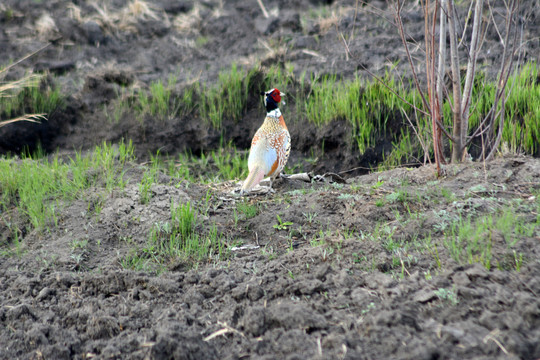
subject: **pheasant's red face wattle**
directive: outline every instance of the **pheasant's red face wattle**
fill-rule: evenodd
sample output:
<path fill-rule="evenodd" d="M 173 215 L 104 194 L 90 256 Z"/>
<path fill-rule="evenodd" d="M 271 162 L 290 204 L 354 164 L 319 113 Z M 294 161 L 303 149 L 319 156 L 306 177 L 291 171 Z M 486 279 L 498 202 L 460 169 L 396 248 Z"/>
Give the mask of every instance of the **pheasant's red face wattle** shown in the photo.
<path fill-rule="evenodd" d="M 281 101 L 281 97 L 280 92 L 276 87 L 270 94 L 270 95 L 275 102 L 278 103 Z"/>

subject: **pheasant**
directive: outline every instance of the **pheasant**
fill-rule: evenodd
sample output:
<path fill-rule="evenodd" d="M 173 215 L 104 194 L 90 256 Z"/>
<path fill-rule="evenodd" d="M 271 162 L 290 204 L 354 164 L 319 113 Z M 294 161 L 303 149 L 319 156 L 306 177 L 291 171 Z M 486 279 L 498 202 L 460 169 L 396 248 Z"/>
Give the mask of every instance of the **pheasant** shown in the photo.
<path fill-rule="evenodd" d="M 272 183 L 275 178 L 280 175 L 289 157 L 291 145 L 290 135 L 278 105 L 285 94 L 275 88 L 265 92 L 260 92 L 264 97 L 264 102 L 267 113 L 264 121 L 262 125 L 255 134 L 252 140 L 248 161 L 249 174 L 243 184 L 240 193 L 242 194 L 250 192 L 266 176 L 270 176 L 270 183 L 269 190 L 272 191 Z"/>

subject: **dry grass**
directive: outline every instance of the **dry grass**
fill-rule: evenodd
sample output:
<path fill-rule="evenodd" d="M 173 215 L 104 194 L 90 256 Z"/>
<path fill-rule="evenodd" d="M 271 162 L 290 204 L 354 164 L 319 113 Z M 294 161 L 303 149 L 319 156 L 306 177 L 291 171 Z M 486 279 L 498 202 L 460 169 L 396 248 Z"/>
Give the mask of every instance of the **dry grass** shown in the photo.
<path fill-rule="evenodd" d="M 29 114 L 31 115 L 26 115 L 18 117 L 17 118 L 4 121 L 0 121 L 0 128 L 7 125 L 17 122 L 25 121 L 30 122 L 37 123 L 41 123 L 42 120 L 46 120 L 46 117 L 42 114 Z"/>
<path fill-rule="evenodd" d="M 4 82 L 3 81 L 7 73 L 12 66 L 9 66 L 3 69 L 0 69 L 0 105 L 4 98 L 16 96 L 24 89 L 32 87 L 37 87 L 43 76 L 35 74 L 30 74 L 16 80 Z M 0 128 L 7 125 L 17 122 L 24 121 L 39 123 L 43 120 L 46 120 L 44 114 L 26 114 L 16 118 L 2 121 L 0 119 Z"/>
<path fill-rule="evenodd" d="M 140 0 L 133 0 L 123 7 L 119 9 L 110 9 L 107 5 L 107 1 L 94 2 L 92 5 L 96 11 L 92 14 L 83 15 L 81 8 L 73 4 L 69 4 L 70 17 L 80 23 L 91 21 L 98 23 L 103 30 L 112 33 L 120 31 L 136 33 L 137 29 L 136 24 L 141 20 L 151 20 L 162 21 L 168 25 L 169 20 L 165 13 L 159 14 L 157 9 L 148 2 Z"/>
<path fill-rule="evenodd" d="M 27 75 L 20 79 L 7 82 L 6 83 L 0 82 L 0 99 L 2 98 L 11 97 L 16 95 L 25 88 L 38 86 L 39 82 L 43 76 L 35 74 Z M 0 81 L 5 75 L 6 69 L 0 71 Z"/>
<path fill-rule="evenodd" d="M 48 39 L 50 36 L 58 33 L 58 29 L 54 20 L 49 13 L 44 13 L 36 22 L 35 27 L 36 25 L 36 30 L 40 39 Z"/>
<path fill-rule="evenodd" d="M 319 35 L 324 35 L 334 28 L 335 30 L 342 19 L 348 16 L 355 16 L 358 9 L 357 7 L 349 6 L 344 6 L 338 2 L 336 4 L 329 6 L 320 6 L 312 8 L 307 11 L 307 15 L 304 15 L 301 20 L 303 29 L 307 29 L 311 23 L 317 25 L 319 29 L 318 31 Z"/>
<path fill-rule="evenodd" d="M 173 19 L 173 24 L 176 30 L 181 33 L 186 34 L 190 34 L 198 32 L 202 18 L 201 15 L 201 4 L 196 3 L 190 11 L 186 13 L 180 14 Z"/>

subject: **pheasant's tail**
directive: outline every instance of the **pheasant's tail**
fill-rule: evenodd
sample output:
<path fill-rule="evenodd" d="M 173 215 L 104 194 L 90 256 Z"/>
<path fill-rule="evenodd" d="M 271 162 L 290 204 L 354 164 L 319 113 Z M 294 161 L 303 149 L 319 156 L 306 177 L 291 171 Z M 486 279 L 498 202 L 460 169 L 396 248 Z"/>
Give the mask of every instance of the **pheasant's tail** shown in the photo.
<path fill-rule="evenodd" d="M 242 187 L 241 191 L 242 193 L 247 192 L 253 189 L 256 185 L 260 183 L 264 176 L 264 171 L 258 166 L 253 169 L 252 169 L 243 184 Z"/>

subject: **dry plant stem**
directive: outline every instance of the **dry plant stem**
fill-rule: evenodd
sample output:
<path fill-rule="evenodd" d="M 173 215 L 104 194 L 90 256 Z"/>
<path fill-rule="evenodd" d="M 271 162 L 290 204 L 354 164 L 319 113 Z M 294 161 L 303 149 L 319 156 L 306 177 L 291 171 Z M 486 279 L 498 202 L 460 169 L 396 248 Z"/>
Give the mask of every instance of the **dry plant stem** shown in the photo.
<path fill-rule="evenodd" d="M 50 46 L 52 43 L 49 42 L 49 43 L 45 45 L 31 53 L 30 53 L 6 67 L 5 68 L 0 70 L 0 75 L 3 73 L 7 73 L 7 71 L 18 64 L 31 57 L 34 55 Z"/>
<path fill-rule="evenodd" d="M 428 0 L 427 0 L 423 7 L 424 11 L 424 28 L 426 47 L 425 53 L 426 63 L 426 75 L 428 94 L 428 99 L 430 106 L 430 110 L 432 122 L 432 131 L 434 155 L 437 172 L 440 176 L 441 170 L 440 172 L 439 139 L 437 136 L 437 130 L 436 119 L 440 118 L 440 114 L 438 105 L 436 101 L 435 74 L 435 57 L 434 53 L 435 49 L 434 29 L 436 22 L 437 10 L 433 11 L 433 17 L 430 24 L 430 17 L 429 10 L 431 7 Z"/>
<path fill-rule="evenodd" d="M 262 11 L 265 18 L 269 18 L 269 15 L 263 3 L 262 4 L 262 0 L 257 0 L 258 3 Z"/>
<path fill-rule="evenodd" d="M 501 113 L 499 125 L 499 130 L 496 138 L 492 141 L 487 140 L 491 143 L 490 151 L 486 159 L 487 160 L 491 159 L 494 155 L 500 143 L 504 121 L 505 89 L 512 71 L 516 48 L 516 43 L 518 32 L 512 25 L 516 16 L 515 16 L 519 7 L 519 0 L 512 0 L 508 6 L 508 14 L 506 20 L 506 32 L 503 44 L 503 55 L 501 63 L 501 67 L 499 74 L 498 87 L 493 104 L 491 113 L 495 115 L 499 101 L 501 101 Z M 514 37 L 512 43 L 512 48 L 510 52 L 508 50 L 509 39 L 513 28 L 514 31 Z M 491 127 L 492 133 L 495 131 L 495 124 L 497 116 L 494 116 L 488 126 Z M 490 136 L 493 140 L 493 135 Z"/>
<path fill-rule="evenodd" d="M 461 114 L 461 78 L 459 68 L 459 64 L 458 45 L 456 33 L 455 16 L 456 18 L 452 0 L 447 1 L 447 14 L 449 27 L 450 43 L 450 51 L 451 73 L 452 79 L 453 101 L 452 111 L 453 113 L 453 141 L 452 162 L 456 163 L 461 161 L 463 149 L 464 141 L 462 137 L 462 128 L 463 124 Z"/>
<path fill-rule="evenodd" d="M 26 115 L 18 117 L 14 119 L 3 121 L 0 122 L 0 128 L 7 125 L 17 122 L 25 121 L 30 122 L 37 123 L 41 123 L 42 120 L 46 120 L 45 114 L 29 114 L 31 115 Z"/>
<path fill-rule="evenodd" d="M 428 160 L 431 164 L 431 160 L 428 155 L 429 153 L 429 149 L 418 132 L 417 130 L 417 126 L 415 126 L 412 122 L 410 118 L 405 111 L 401 110 L 402 113 L 409 123 L 421 145 L 422 149 L 424 153 L 424 163 L 425 165 Z M 437 166 L 438 171 L 439 171 L 439 167 Z"/>
<path fill-rule="evenodd" d="M 438 62 L 437 86 L 436 90 L 437 94 L 436 101 L 437 101 L 438 115 L 437 119 L 440 124 L 442 121 L 441 110 L 443 106 L 443 96 L 444 82 L 445 70 L 446 48 L 446 15 L 445 17 L 446 0 L 441 0 L 440 9 L 439 32 L 439 43 Z M 439 151 L 440 160 L 444 161 L 441 130 L 439 126 L 437 129 L 437 133 L 433 132 L 437 138 L 440 146 Z M 432 126 L 437 125 L 434 121 Z"/>
<path fill-rule="evenodd" d="M 477 0 L 476 3 L 473 24 L 467 69 L 462 101 L 461 105 L 462 111 L 462 117 L 463 121 L 461 131 L 461 138 L 465 139 L 467 135 L 469 114 L 472 95 L 472 91 L 476 69 L 477 56 L 479 51 L 479 37 L 482 24 L 482 18 L 483 0 Z"/>
<path fill-rule="evenodd" d="M 431 6 L 428 1 L 423 3 L 425 23 L 425 35 L 426 47 L 425 51 L 426 61 L 426 72 L 428 91 L 428 100 L 427 102 L 418 80 L 405 36 L 405 32 L 400 13 L 403 5 L 397 0 L 395 6 L 395 18 L 401 39 L 404 46 L 408 61 L 412 72 L 415 85 L 421 97 L 424 108 L 428 109 L 430 117 L 432 121 L 432 131 L 434 151 L 434 156 L 438 174 L 441 174 L 440 164 L 445 161 L 442 152 L 442 142 L 441 137 L 443 132 L 452 141 L 452 136 L 446 131 L 442 123 L 441 108 L 438 98 L 439 88 L 442 95 L 442 87 L 438 87 L 437 72 L 435 69 L 435 30 L 437 15 L 438 1 L 435 2 L 435 9 L 430 16 L 430 10 Z M 421 143 L 420 136 L 415 132 Z"/>
<path fill-rule="evenodd" d="M 498 146 L 495 146 L 495 150 L 492 149 L 493 148 L 492 144 L 494 135 L 495 120 L 499 118 L 504 110 L 504 106 L 497 110 L 497 107 L 504 90 L 506 87 L 513 66 L 515 51 L 522 46 L 517 46 L 517 31 L 514 30 L 514 36 L 512 50 L 509 55 L 507 49 L 509 48 L 504 44 L 508 44 L 512 21 L 517 10 L 518 5 L 518 1 L 513 1 L 511 5 L 508 9 L 509 14 L 506 19 L 506 35 L 504 40 L 498 29 L 497 32 L 501 38 L 501 42 L 503 45 L 503 58 L 501 62 L 501 67 L 498 73 L 499 77 L 497 85 L 497 89 L 492 106 L 474 133 L 469 138 L 467 142 L 467 147 L 474 138 L 481 136 L 489 132 L 486 140 L 487 144 L 482 146 L 482 158 L 486 157 L 486 149 L 491 149 L 492 155 Z M 490 7 L 490 13 L 494 12 Z M 521 34 L 522 36 L 523 29 L 521 29 Z M 512 88 L 508 91 L 511 92 Z"/>
<path fill-rule="evenodd" d="M 401 10 L 402 6 L 403 6 L 399 0 L 397 0 L 395 8 L 395 19 L 398 26 L 399 33 L 403 44 L 404 44 L 407 58 L 410 65 L 414 80 L 416 88 L 419 90 L 422 101 L 425 109 L 430 109 L 430 108 L 421 89 L 412 59 L 407 43 L 407 41 L 405 37 L 403 24 L 401 18 Z"/>
<path fill-rule="evenodd" d="M 341 32 L 339 33 L 343 42 L 346 52 L 346 61 L 350 60 L 349 59 L 349 56 L 350 52 L 349 47 L 342 33 Z"/>
<path fill-rule="evenodd" d="M 20 79 L 8 82 L 4 85 L 0 85 L 0 98 L 4 97 L 8 97 L 10 95 L 4 95 L 5 92 L 12 91 L 18 92 L 19 91 L 26 87 L 37 86 L 38 81 L 44 76 L 35 74 L 30 74 Z"/>

